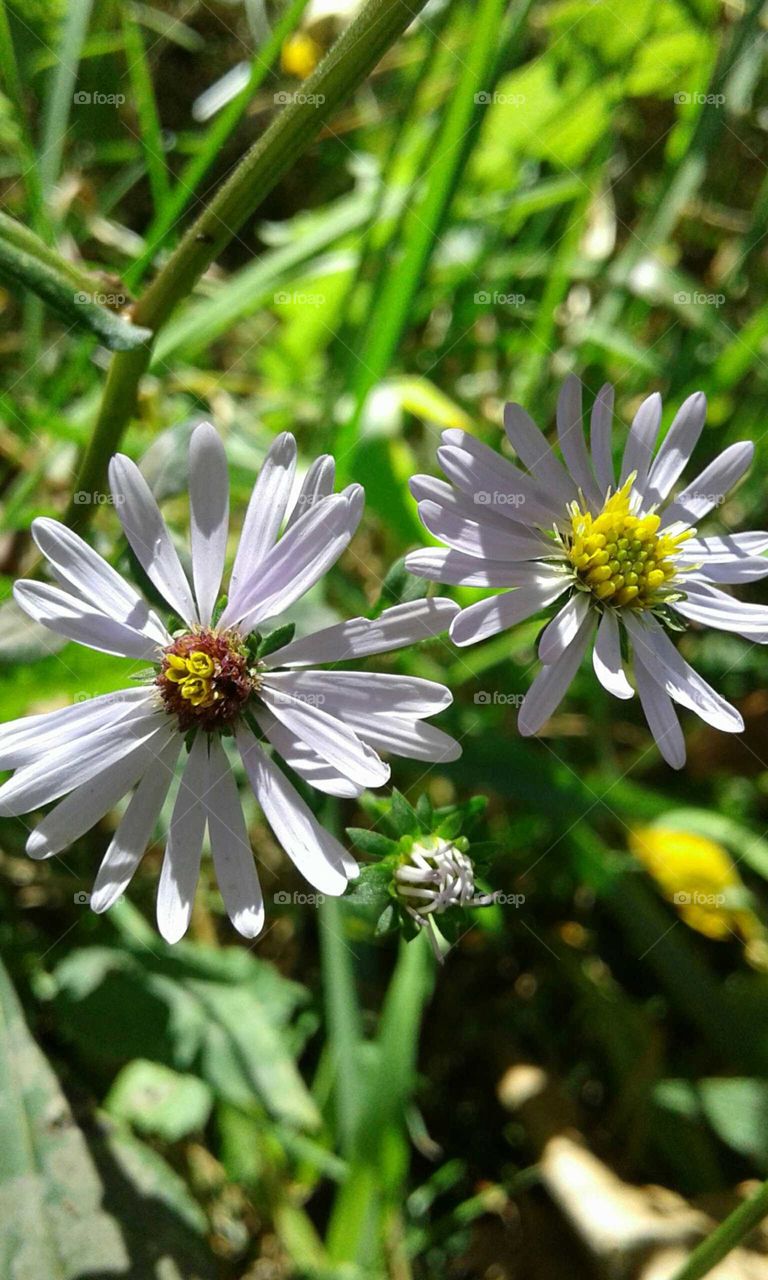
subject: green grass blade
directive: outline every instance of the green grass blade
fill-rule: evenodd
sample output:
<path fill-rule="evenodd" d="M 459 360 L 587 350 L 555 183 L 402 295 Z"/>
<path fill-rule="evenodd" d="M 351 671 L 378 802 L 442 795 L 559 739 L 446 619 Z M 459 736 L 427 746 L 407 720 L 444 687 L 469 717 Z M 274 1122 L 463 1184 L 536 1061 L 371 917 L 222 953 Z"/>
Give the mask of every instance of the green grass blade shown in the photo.
<path fill-rule="evenodd" d="M 82 48 L 86 38 L 92 7 L 92 0 L 70 0 L 66 13 L 61 44 L 45 104 L 43 123 L 40 164 L 39 169 L 42 189 L 46 196 L 50 193 L 60 173 L 72 102 Z"/>
<path fill-rule="evenodd" d="M 123 31 L 128 69 L 141 132 L 141 145 L 150 185 L 155 213 L 163 212 L 170 194 L 170 179 L 165 160 L 161 127 L 150 69 L 140 28 L 134 18 L 125 13 L 123 20 Z"/>

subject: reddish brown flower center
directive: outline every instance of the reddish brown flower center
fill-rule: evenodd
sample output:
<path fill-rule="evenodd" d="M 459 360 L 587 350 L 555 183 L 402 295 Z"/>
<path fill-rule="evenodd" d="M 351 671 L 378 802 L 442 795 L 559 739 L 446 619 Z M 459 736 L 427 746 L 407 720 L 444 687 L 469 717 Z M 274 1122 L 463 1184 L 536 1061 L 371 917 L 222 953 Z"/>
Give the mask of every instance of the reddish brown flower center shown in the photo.
<path fill-rule="evenodd" d="M 164 651 L 156 682 L 168 712 L 176 716 L 182 733 L 197 727 L 209 732 L 221 729 L 233 721 L 258 685 L 258 675 L 249 665 L 248 655 L 237 633 L 200 630 L 183 635 Z"/>

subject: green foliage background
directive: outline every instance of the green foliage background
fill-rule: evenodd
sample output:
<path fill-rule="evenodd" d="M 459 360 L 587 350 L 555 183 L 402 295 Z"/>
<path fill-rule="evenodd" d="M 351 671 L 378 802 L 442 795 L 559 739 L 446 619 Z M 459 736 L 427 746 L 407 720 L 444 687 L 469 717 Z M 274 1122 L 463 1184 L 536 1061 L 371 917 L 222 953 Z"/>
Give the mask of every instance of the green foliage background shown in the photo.
<path fill-rule="evenodd" d="M 150 924 L 162 842 L 152 847 L 125 902 L 99 920 L 83 906 L 110 823 L 49 865 L 28 862 L 22 821 L 0 824 L 0 938 L 9 975 L 2 982 L 0 1198 L 10 1217 L 0 1250 L 1 1276 L 440 1277 L 577 1275 L 569 1244 L 536 1180 L 535 1153 L 496 1097 L 501 1074 L 520 1060 L 542 1064 L 570 1096 L 588 1142 L 630 1182 L 659 1182 L 695 1199 L 768 1174 L 768 986 L 761 949 L 768 869 L 768 707 L 765 651 L 731 636 L 690 631 L 681 650 L 746 717 L 744 738 L 729 739 L 685 718 L 690 765 L 678 776 L 661 763 L 635 703 L 610 702 L 586 667 L 540 740 L 516 736 L 516 704 L 532 679 L 539 618 L 474 649 L 457 651 L 441 640 L 381 661 L 378 667 L 443 680 L 456 694 L 440 725 L 463 740 L 463 759 L 444 770 L 397 762 L 393 778 L 413 802 L 425 791 L 437 806 L 489 795 L 476 838 L 497 842 L 491 886 L 525 902 L 474 913 L 436 980 L 423 948 L 375 940 L 364 919 L 336 904 L 272 903 L 268 931 L 253 949 L 232 936 L 207 870 L 189 940 L 170 952 Z M 236 526 L 261 459 L 277 431 L 295 431 L 304 463 L 325 450 L 367 491 L 366 517 L 353 546 L 309 603 L 315 620 L 371 611 L 393 562 L 424 539 L 406 481 L 416 471 L 434 472 L 439 429 L 461 424 L 499 446 L 502 402 L 516 398 L 549 427 L 561 378 L 578 371 L 591 398 L 606 379 L 616 384 L 616 445 L 643 395 L 663 392 L 665 428 L 683 397 L 705 389 L 710 415 L 690 473 L 736 439 L 756 442 L 753 472 L 710 523 L 710 531 L 764 527 L 768 350 L 765 40 L 756 3 L 449 0 L 431 5 L 266 200 L 163 330 L 122 447 L 143 463 L 172 525 L 184 535 L 185 444 L 194 421 L 210 416 L 227 440 Z M 260 6 L 40 2 L 0 4 L 0 185 L 4 207 L 80 267 L 101 273 L 105 295 L 135 296 L 169 247 L 299 82 L 280 68 L 279 46 L 305 5 L 269 13 L 279 38 L 264 35 Z M 63 511 L 98 408 L 108 355 L 78 320 L 46 311 L 38 298 L 8 285 L 0 295 L 1 588 L 30 565 L 29 520 Z M 628 852 L 629 831 L 664 819 L 722 842 L 738 865 L 757 943 L 747 952 L 736 932 L 717 942 L 692 931 Z M 121 686 L 123 663 L 69 646 L 47 655 L 6 609 L 0 634 L 4 720 Z M 252 81 L 228 119 L 196 124 L 192 104 L 213 81 L 244 58 Z M 247 813 L 268 896 L 303 891 L 254 807 Z M 98 505 L 91 534 L 101 552 L 131 573 L 112 508 Z M 322 817 L 339 828 L 371 824 L 372 810 L 346 804 Z"/>

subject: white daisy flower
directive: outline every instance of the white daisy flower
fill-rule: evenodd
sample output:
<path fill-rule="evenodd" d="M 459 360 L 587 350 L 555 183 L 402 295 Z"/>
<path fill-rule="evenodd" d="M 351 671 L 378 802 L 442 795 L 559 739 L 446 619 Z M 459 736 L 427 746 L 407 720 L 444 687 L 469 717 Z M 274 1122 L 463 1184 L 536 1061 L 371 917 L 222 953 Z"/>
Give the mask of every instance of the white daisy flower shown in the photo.
<path fill-rule="evenodd" d="M 755 448 L 749 441 L 730 445 L 671 501 L 670 496 L 699 439 L 705 421 L 706 399 L 701 392 L 687 398 L 657 449 L 662 401 L 657 393 L 642 402 L 629 431 L 618 477 L 612 459 L 613 388 L 604 385 L 594 402 L 588 451 L 582 423 L 581 384 L 571 376 L 562 387 L 557 409 L 557 430 L 562 462 L 527 413 L 517 403 L 505 406 L 505 431 L 525 471 L 461 430 L 445 430 L 437 456 L 451 484 L 426 476 L 413 477 L 412 488 L 424 526 L 450 549 L 416 550 L 405 561 L 411 573 L 438 582 L 465 586 L 513 588 L 462 609 L 449 630 L 456 645 L 469 645 L 504 630 L 561 600 L 561 607 L 539 637 L 538 654 L 543 664 L 521 705 L 517 727 L 524 736 L 536 733 L 559 705 L 591 643 L 594 668 L 601 685 L 620 699 L 634 696 L 621 656 L 624 639 L 633 658 L 634 680 L 647 721 L 664 758 L 677 769 L 685 762 L 684 740 L 673 702 L 692 710 L 710 725 L 732 733 L 743 730 L 743 719 L 679 654 L 666 629 L 684 627 L 689 620 L 736 633 L 757 643 L 768 643 L 768 608 L 738 601 L 720 587 L 748 583 L 768 575 L 768 532 L 699 537 L 695 525 L 719 504 L 749 468 Z"/>
<path fill-rule="evenodd" d="M 62 852 L 135 788 L 101 864 L 90 901 L 94 911 L 103 912 L 124 892 L 149 842 L 186 742 L 188 747 L 175 796 L 157 896 L 158 929 L 170 943 L 182 937 L 189 923 L 206 826 L 220 890 L 233 925 L 245 937 L 256 937 L 265 921 L 262 895 L 224 738 L 234 743 L 267 823 L 300 872 L 322 894 L 340 895 L 359 868 L 348 851 L 322 827 L 266 749 L 265 740 L 294 771 L 314 787 L 333 796 L 351 797 L 387 781 L 390 771 L 379 750 L 427 761 L 449 761 L 461 754 L 457 742 L 424 720 L 452 702 L 449 689 L 427 680 L 390 674 L 315 669 L 317 664 L 331 664 L 393 650 L 445 631 L 458 606 L 446 599 L 421 600 L 388 608 L 377 619 L 353 618 L 258 654 L 256 629 L 285 612 L 333 565 L 351 540 L 362 514 L 364 495 L 359 484 L 333 495 L 334 459 L 323 455 L 309 469 L 280 536 L 294 484 L 297 444 L 287 432 L 273 442 L 252 493 L 231 574 L 228 601 L 218 615 L 228 531 L 228 478 L 224 448 L 214 427 L 203 423 L 191 436 L 189 473 L 192 579 L 190 584 L 153 495 L 135 463 L 118 454 L 110 465 L 110 482 L 123 530 L 144 571 L 183 625 L 172 634 L 131 585 L 70 529 L 51 519 L 35 520 L 32 534 L 59 585 L 20 580 L 14 589 L 18 603 L 33 619 L 88 647 L 153 665 L 140 685 L 0 727 L 0 768 L 16 772 L 0 789 L 0 816 L 18 815 L 58 801 L 29 836 L 27 851 L 37 859 Z"/>

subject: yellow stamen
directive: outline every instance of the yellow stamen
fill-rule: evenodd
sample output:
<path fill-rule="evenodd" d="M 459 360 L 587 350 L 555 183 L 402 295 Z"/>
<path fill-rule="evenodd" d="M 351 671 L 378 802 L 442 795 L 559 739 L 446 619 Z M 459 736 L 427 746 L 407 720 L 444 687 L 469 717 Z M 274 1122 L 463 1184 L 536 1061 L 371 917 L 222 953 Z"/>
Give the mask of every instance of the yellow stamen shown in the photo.
<path fill-rule="evenodd" d="M 630 510 L 633 494 L 634 474 L 607 499 L 601 512 L 596 517 L 573 502 L 570 511 L 572 526 L 568 557 L 581 583 L 590 590 L 597 600 L 621 607 L 629 605 L 634 609 L 646 609 L 662 603 L 665 597 L 663 589 L 678 571 L 675 560 L 683 542 L 692 536 L 692 530 L 677 534 L 660 533 L 661 517 L 654 512 L 638 515 Z"/>

